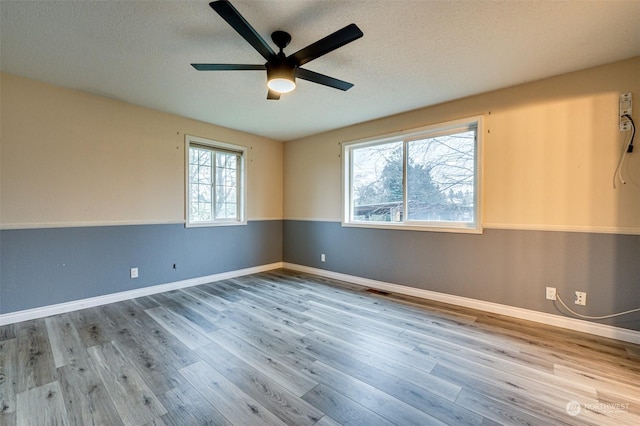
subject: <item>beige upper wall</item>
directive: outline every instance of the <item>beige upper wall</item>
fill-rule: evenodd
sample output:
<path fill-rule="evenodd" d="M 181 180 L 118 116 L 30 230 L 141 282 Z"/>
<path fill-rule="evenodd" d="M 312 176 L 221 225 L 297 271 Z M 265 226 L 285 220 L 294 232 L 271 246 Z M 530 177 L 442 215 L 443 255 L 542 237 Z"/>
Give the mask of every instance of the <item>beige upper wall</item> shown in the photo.
<path fill-rule="evenodd" d="M 530 83 L 381 119 L 286 143 L 284 180 L 285 218 L 294 219 L 341 221 L 341 142 L 359 139 L 476 115 L 484 115 L 483 224 L 488 227 L 536 229 L 558 229 L 640 233 L 640 135 L 636 137 L 636 151 L 627 157 L 625 172 L 627 184 L 613 188 L 613 176 L 622 147 L 631 132 L 618 132 L 618 102 L 620 92 L 632 92 L 635 100 L 633 119 L 640 124 L 640 56 L 628 60 Z"/>
<path fill-rule="evenodd" d="M 283 143 L 93 95 L 57 87 L 7 74 L 1 74 L 1 174 L 0 222 L 3 227 L 55 226 L 93 224 L 134 223 L 171 223 L 184 221 L 184 135 L 188 134 L 248 147 L 248 220 L 281 219 L 283 215 Z"/>

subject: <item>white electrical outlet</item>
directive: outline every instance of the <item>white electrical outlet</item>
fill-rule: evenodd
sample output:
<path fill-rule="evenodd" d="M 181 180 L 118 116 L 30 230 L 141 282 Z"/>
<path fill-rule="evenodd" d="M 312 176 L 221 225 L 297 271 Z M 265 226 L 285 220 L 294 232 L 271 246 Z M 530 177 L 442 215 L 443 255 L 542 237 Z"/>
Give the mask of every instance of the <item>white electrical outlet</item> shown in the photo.
<path fill-rule="evenodd" d="M 585 292 L 575 291 L 575 299 L 574 303 L 577 305 L 586 305 L 586 303 L 587 293 Z"/>
<path fill-rule="evenodd" d="M 325 262 L 326 259 L 325 254 L 321 254 L 321 262 Z"/>
<path fill-rule="evenodd" d="M 139 274 L 138 272 L 138 268 L 136 267 L 130 269 L 130 278 L 133 279 L 138 278 Z"/>
<path fill-rule="evenodd" d="M 549 300 L 556 300 L 556 294 L 557 292 L 555 287 L 546 287 L 546 299 Z"/>

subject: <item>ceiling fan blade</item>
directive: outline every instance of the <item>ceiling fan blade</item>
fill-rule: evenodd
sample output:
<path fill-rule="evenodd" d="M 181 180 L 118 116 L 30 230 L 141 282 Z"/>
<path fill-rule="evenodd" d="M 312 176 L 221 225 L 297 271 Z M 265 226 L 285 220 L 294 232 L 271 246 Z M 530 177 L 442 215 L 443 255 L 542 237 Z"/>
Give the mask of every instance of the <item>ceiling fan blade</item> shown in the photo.
<path fill-rule="evenodd" d="M 215 71 L 238 70 L 266 70 L 266 66 L 264 65 L 235 64 L 191 64 L 196 70 L 201 71 Z"/>
<path fill-rule="evenodd" d="M 296 65 L 300 66 L 330 52 L 355 40 L 363 36 L 362 32 L 357 25 L 353 23 L 335 32 L 289 56 L 289 58 L 293 59 Z"/>
<path fill-rule="evenodd" d="M 219 0 L 209 3 L 210 7 L 215 10 L 218 14 L 246 40 L 267 60 L 277 55 L 266 42 L 232 5 L 228 0 Z"/>
<path fill-rule="evenodd" d="M 280 98 L 280 93 L 274 91 L 270 89 L 269 89 L 267 97 L 268 100 L 279 100 Z"/>
<path fill-rule="evenodd" d="M 353 84 L 345 81 L 343 81 L 323 74 L 317 73 L 306 69 L 298 68 L 296 70 L 296 77 L 305 80 L 324 85 L 330 87 L 345 91 L 353 87 Z"/>

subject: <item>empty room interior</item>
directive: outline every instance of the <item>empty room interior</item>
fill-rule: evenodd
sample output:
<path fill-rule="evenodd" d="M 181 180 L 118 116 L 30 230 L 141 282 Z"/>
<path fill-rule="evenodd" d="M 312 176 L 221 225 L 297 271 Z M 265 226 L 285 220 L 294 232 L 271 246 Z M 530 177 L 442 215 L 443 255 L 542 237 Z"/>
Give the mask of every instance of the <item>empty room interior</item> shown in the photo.
<path fill-rule="evenodd" d="M 170 1 L 0 1 L 0 425 L 539 425 L 640 425 L 640 135 L 640 1 L 382 1 L 268 0 Z"/>

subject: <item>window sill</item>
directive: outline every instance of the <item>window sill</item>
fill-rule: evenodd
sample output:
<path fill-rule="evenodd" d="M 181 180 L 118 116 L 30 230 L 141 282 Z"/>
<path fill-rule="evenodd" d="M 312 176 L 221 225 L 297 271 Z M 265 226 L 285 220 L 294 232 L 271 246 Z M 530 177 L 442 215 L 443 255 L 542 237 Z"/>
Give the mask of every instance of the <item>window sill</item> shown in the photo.
<path fill-rule="evenodd" d="M 209 227 L 232 226 L 240 226 L 247 225 L 247 220 L 243 221 L 230 221 L 208 222 L 194 222 L 196 223 L 189 222 L 185 222 L 185 228 L 196 228 Z"/>
<path fill-rule="evenodd" d="M 430 232 L 453 233 L 476 234 L 482 234 L 483 230 L 482 226 L 474 227 L 463 225 L 452 226 L 443 224 L 441 225 L 432 224 L 426 225 L 416 225 L 404 223 L 396 223 L 368 222 L 348 222 L 342 221 L 342 227 L 368 228 L 375 229 L 414 231 Z"/>

